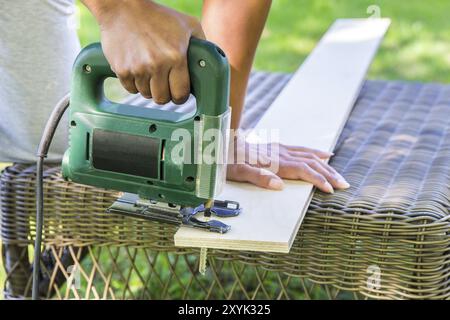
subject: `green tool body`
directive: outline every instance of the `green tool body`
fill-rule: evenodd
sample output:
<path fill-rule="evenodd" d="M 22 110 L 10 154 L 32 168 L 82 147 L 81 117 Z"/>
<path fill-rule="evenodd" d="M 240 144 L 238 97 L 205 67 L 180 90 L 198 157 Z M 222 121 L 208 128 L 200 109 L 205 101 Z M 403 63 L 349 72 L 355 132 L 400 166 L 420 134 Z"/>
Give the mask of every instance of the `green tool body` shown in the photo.
<path fill-rule="evenodd" d="M 228 105 L 229 93 L 229 65 L 222 50 L 210 42 L 191 38 L 188 51 L 188 66 L 190 75 L 191 93 L 195 96 L 197 107 L 194 112 L 187 114 L 117 103 L 107 100 L 103 88 L 104 80 L 109 77 L 116 77 L 105 57 L 100 44 L 92 44 L 81 51 L 74 64 L 69 104 L 66 96 L 57 104 L 46 126 L 38 150 L 37 173 L 37 204 L 35 250 L 33 269 L 33 300 L 39 297 L 40 256 L 44 205 L 43 186 L 43 163 L 60 118 L 69 105 L 70 126 L 69 147 L 64 155 L 62 165 L 62 177 L 77 183 L 126 192 L 112 204 L 108 212 L 175 224 L 182 224 L 219 233 L 230 231 L 230 226 L 218 220 L 202 219 L 196 216 L 202 212 L 206 218 L 212 213 L 222 218 L 239 215 L 241 211 L 238 203 L 233 201 L 212 201 L 220 191 L 225 181 L 230 109 Z M 206 264 L 206 255 L 202 255 L 204 262 L 200 265 Z"/>
<path fill-rule="evenodd" d="M 230 119 L 229 96 L 229 65 L 221 49 L 209 42 L 192 38 L 188 52 L 188 62 L 192 94 L 196 100 L 197 107 L 194 112 L 187 114 L 111 102 L 104 96 L 103 83 L 106 78 L 116 76 L 112 71 L 102 51 L 100 44 L 93 44 L 82 50 L 74 63 L 70 102 L 70 145 L 63 158 L 62 173 L 64 178 L 78 183 L 137 194 L 140 198 L 174 204 L 186 207 L 196 207 L 215 197 L 220 191 L 225 179 L 227 149 L 228 145 L 227 131 Z"/>

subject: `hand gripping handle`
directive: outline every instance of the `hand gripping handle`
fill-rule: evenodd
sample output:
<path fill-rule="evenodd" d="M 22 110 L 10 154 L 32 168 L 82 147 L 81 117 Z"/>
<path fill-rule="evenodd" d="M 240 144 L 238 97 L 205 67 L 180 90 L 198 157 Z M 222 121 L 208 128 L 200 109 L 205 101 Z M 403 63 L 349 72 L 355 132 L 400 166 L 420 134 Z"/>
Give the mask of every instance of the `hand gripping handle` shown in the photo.
<path fill-rule="evenodd" d="M 222 114 L 228 110 L 229 86 L 229 67 L 228 62 L 222 50 L 211 42 L 194 38 L 191 38 L 188 50 L 188 64 L 190 77 L 191 93 L 195 96 L 197 104 L 197 111 L 195 116 L 200 115 L 217 116 Z M 94 43 L 83 49 L 78 56 L 74 64 L 71 92 L 71 109 L 76 108 L 82 112 L 102 112 L 101 105 L 110 104 L 114 103 L 107 100 L 104 96 L 103 85 L 104 80 L 109 77 L 116 77 L 104 55 L 100 43 Z"/>

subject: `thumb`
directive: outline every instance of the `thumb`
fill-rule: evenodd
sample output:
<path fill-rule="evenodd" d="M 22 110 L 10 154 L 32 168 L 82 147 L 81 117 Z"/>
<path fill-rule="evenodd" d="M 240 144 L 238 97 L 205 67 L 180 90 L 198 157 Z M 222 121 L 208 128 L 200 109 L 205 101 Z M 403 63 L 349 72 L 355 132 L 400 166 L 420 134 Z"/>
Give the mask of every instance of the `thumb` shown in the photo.
<path fill-rule="evenodd" d="M 247 165 L 243 173 L 244 177 L 243 178 L 247 181 L 253 184 L 263 188 L 275 190 L 282 190 L 284 186 L 284 183 L 282 179 L 272 172 L 268 170 L 263 168 L 259 168 Z"/>

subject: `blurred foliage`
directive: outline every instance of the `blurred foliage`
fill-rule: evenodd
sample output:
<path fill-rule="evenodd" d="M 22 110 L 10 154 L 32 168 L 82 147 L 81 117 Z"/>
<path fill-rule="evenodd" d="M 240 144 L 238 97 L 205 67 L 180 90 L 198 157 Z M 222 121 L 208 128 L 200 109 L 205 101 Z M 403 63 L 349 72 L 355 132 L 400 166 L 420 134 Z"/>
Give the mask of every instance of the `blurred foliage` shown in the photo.
<path fill-rule="evenodd" d="M 103 277 L 97 271 L 95 281 L 95 290 L 100 298 L 105 293 L 107 281 L 109 294 L 113 287 L 115 299 L 205 299 L 206 295 L 209 299 L 244 299 L 251 297 L 258 299 L 264 299 L 289 296 L 298 299 L 329 299 L 334 296 L 340 299 L 355 299 L 354 295 L 348 292 L 341 292 L 333 289 L 327 290 L 322 286 L 313 284 L 307 280 L 303 282 L 300 278 L 288 276 L 277 272 L 264 270 L 255 266 L 232 261 L 227 261 L 215 259 L 210 261 L 210 265 L 205 275 L 197 276 L 197 256 L 152 251 L 147 249 L 128 247 L 95 247 L 81 264 L 82 269 L 86 276 L 81 276 L 80 289 L 76 291 L 79 297 L 94 298 L 93 290 L 85 291 L 93 274 L 92 269 L 101 265 Z M 76 298 L 73 291 L 64 284 L 60 292 L 70 298 Z M 94 263 L 92 257 L 97 261 L 109 261 L 109 263 Z M 245 289 L 239 284 L 245 284 Z M 125 280 L 129 286 L 124 285 Z"/>
<path fill-rule="evenodd" d="M 379 5 L 381 16 L 391 18 L 392 24 L 369 72 L 369 78 L 396 79 L 419 81 L 450 82 L 450 45 L 450 20 L 447 13 L 450 12 L 450 1 L 442 0 L 408 0 L 359 0 L 355 1 L 341 0 L 274 0 L 268 22 L 263 34 L 258 50 L 254 67 L 259 70 L 293 72 L 311 51 L 321 36 L 335 19 L 351 17 L 368 17 L 367 8 L 371 5 Z M 80 5 L 81 25 L 79 31 L 80 39 L 83 46 L 99 39 L 98 27 L 88 10 Z M 185 1 L 177 0 L 161 0 L 160 2 L 183 12 L 200 17 L 202 0 Z"/>

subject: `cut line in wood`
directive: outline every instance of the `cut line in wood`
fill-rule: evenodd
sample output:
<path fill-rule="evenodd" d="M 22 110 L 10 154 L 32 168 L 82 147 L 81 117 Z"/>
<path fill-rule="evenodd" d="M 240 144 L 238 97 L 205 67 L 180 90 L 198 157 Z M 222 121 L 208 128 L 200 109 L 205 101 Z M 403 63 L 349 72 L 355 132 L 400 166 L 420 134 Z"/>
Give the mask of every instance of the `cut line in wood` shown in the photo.
<path fill-rule="evenodd" d="M 332 152 L 360 90 L 369 66 L 390 24 L 390 19 L 341 19 L 335 21 L 288 83 L 256 126 L 254 131 L 257 135 L 262 130 L 278 129 L 280 142 L 285 144 L 309 147 Z M 201 247 L 236 250 L 288 253 L 298 231 L 312 197 L 313 185 L 305 182 L 285 180 L 285 188 L 281 191 L 270 191 L 245 183 L 228 182 L 218 198 L 239 201 L 244 211 L 240 216 L 226 219 L 217 219 L 231 225 L 231 230 L 225 234 L 212 233 L 183 226 L 174 235 L 175 246 L 188 247 Z"/>

